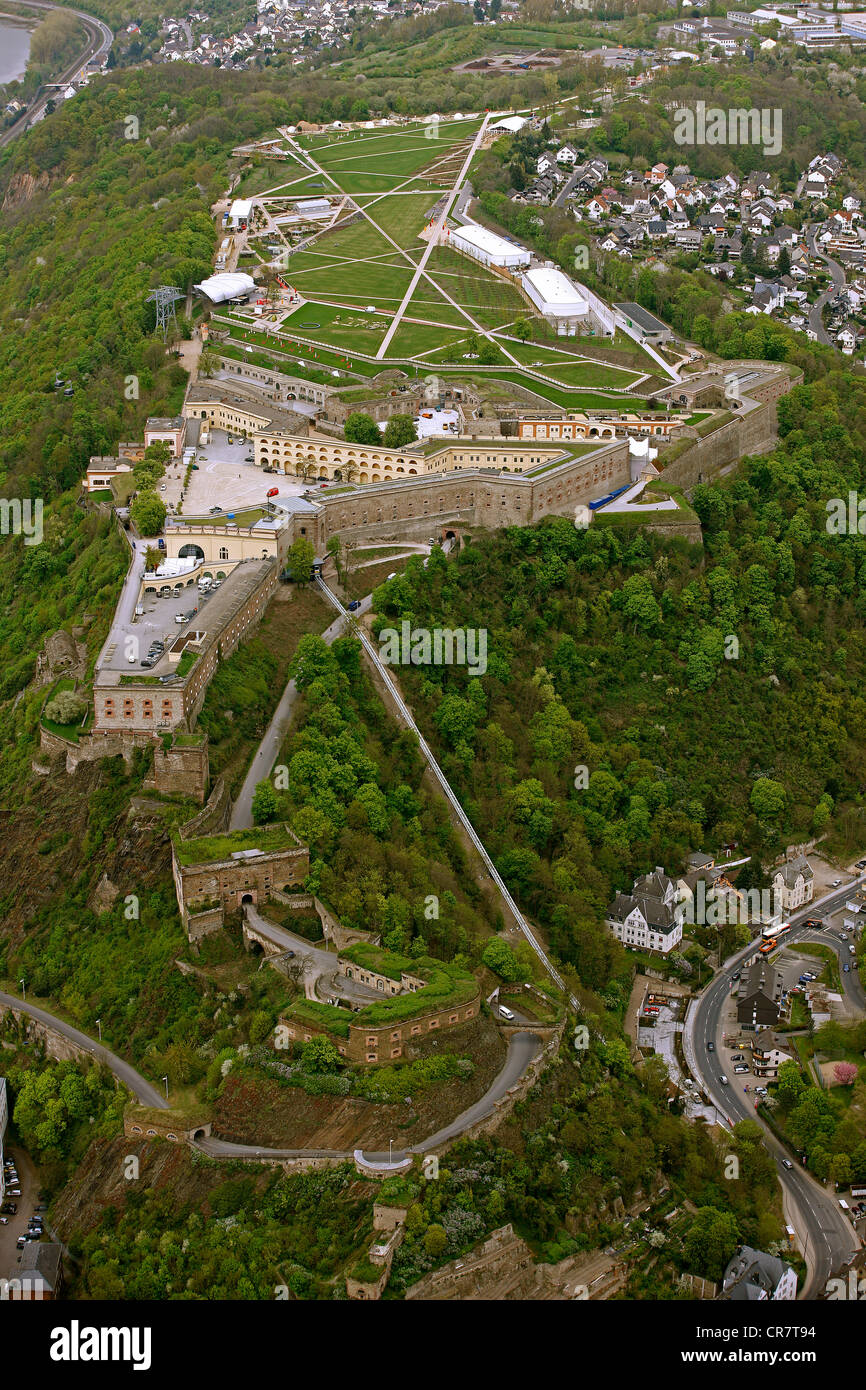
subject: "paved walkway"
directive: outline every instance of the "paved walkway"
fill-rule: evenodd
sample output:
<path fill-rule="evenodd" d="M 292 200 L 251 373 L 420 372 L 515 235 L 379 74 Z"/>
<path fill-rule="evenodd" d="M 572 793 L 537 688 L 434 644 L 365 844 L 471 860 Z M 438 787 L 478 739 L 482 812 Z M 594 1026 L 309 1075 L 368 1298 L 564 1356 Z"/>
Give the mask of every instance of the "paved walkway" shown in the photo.
<path fill-rule="evenodd" d="M 254 756 L 238 797 L 233 807 L 230 825 L 231 831 L 253 826 L 251 803 L 257 784 L 269 777 L 286 736 L 298 693 L 294 680 L 290 679 L 285 688 L 266 732 Z M 323 640 L 329 645 L 343 632 L 345 617 L 341 613 L 322 634 Z M 360 602 L 359 615 L 370 606 L 372 596 L 368 596 Z"/>

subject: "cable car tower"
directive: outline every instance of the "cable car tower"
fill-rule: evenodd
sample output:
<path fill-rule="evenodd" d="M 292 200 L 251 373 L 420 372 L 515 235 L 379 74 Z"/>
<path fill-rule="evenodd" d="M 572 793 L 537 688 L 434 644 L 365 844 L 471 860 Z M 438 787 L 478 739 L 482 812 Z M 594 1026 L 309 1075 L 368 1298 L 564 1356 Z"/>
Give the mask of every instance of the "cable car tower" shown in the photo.
<path fill-rule="evenodd" d="M 156 307 L 156 331 L 161 332 L 164 343 L 167 339 L 168 329 L 170 324 L 177 326 L 176 314 L 174 305 L 176 300 L 184 297 L 182 292 L 179 288 L 171 286 L 160 286 L 153 290 L 147 297 L 146 302 L 154 302 Z"/>

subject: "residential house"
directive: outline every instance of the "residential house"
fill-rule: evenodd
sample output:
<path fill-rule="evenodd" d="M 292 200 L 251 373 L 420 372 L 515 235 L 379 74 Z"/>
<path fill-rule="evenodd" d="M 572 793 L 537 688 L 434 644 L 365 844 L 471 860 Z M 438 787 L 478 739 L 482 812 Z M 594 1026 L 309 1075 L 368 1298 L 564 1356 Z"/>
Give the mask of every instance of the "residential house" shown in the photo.
<path fill-rule="evenodd" d="M 812 900 L 814 892 L 814 873 L 804 855 L 799 855 L 775 871 L 770 885 L 783 914 L 790 914 Z"/>
<path fill-rule="evenodd" d="M 19 1261 L 0 1282 L 3 1292 L 0 1296 L 3 1300 L 28 1301 L 56 1301 L 62 1297 L 63 1285 L 62 1246 L 55 1242 L 31 1241 L 24 1246 Z"/>
<path fill-rule="evenodd" d="M 756 1076 L 773 1079 L 777 1078 L 779 1067 L 786 1061 L 794 1060 L 794 1052 L 789 1040 L 768 1030 L 763 1030 L 753 1041 L 751 1046 L 753 1070 Z"/>
<path fill-rule="evenodd" d="M 721 1299 L 731 1301 L 795 1301 L 797 1296 L 797 1276 L 792 1267 L 779 1257 L 743 1245 L 739 1247 L 726 1269 L 723 1277 Z"/>
<path fill-rule="evenodd" d="M 702 244 L 702 236 L 701 232 L 698 228 L 688 227 L 676 231 L 674 240 L 677 249 L 689 252 L 699 252 Z"/>
<path fill-rule="evenodd" d="M 657 951 L 667 954 L 681 942 L 684 909 L 677 899 L 676 885 L 660 866 L 653 873 L 635 881 L 631 894 L 618 894 L 607 913 L 607 924 L 614 936 L 626 946 Z"/>
<path fill-rule="evenodd" d="M 742 973 L 737 992 L 737 1017 L 740 1027 L 757 1032 L 761 1028 L 775 1026 L 779 1021 L 784 984 L 782 974 L 769 964 L 766 958 L 760 958 Z"/>

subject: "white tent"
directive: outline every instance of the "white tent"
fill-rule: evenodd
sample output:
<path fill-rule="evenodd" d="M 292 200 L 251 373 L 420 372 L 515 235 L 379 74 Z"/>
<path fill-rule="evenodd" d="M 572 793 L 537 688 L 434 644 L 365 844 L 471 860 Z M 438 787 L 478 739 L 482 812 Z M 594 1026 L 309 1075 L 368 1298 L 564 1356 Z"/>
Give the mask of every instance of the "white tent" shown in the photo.
<path fill-rule="evenodd" d="M 255 288 L 255 283 L 251 276 L 243 273 L 222 272 L 209 277 L 193 287 L 215 303 L 222 303 L 237 297 L 251 293 Z"/>

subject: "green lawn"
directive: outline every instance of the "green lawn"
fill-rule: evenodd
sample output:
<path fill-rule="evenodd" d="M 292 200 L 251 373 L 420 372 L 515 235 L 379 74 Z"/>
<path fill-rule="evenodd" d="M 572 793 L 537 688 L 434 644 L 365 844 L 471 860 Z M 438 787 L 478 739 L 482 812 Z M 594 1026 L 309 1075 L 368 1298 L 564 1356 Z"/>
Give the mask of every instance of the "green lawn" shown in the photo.
<path fill-rule="evenodd" d="M 217 835 L 181 840 L 179 836 L 174 837 L 175 852 L 180 863 L 184 865 L 214 862 L 229 858 L 233 853 L 254 848 L 264 853 L 298 848 L 298 843 L 283 824 L 270 824 L 263 826 Z"/>

